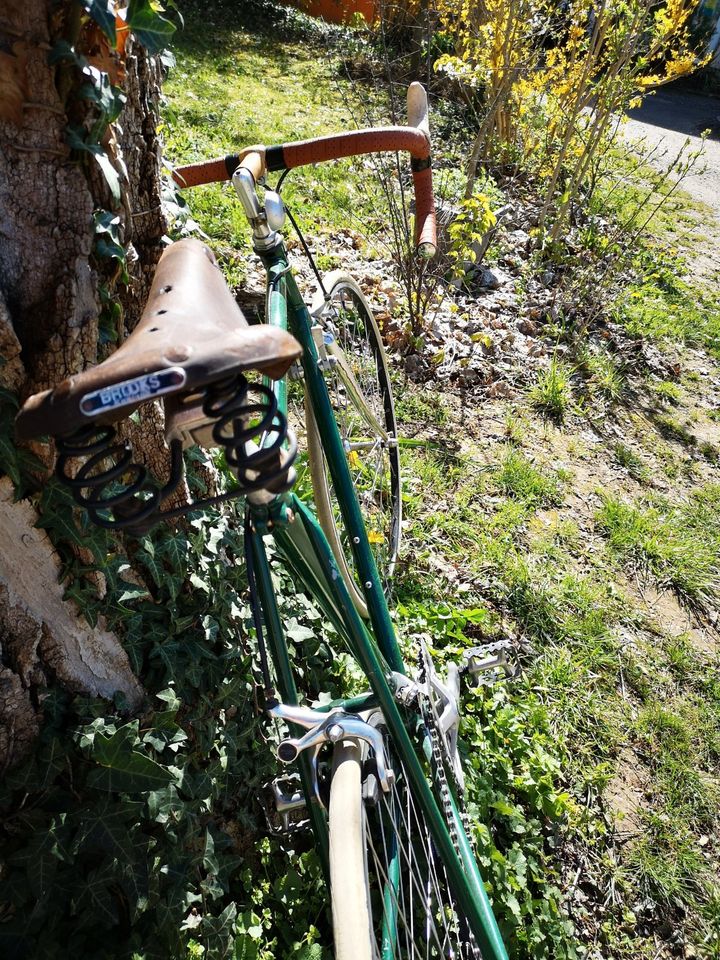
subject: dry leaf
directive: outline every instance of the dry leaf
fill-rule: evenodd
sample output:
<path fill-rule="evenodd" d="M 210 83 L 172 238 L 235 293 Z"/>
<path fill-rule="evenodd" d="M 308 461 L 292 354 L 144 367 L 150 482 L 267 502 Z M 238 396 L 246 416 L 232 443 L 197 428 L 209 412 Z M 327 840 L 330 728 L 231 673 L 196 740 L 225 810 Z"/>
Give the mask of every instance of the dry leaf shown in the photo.
<path fill-rule="evenodd" d="M 83 29 L 79 45 L 82 52 L 90 64 L 99 70 L 108 74 L 110 81 L 113 85 L 121 85 L 125 77 L 125 66 L 122 51 L 118 50 L 113 50 L 107 37 L 100 27 L 93 20 L 88 20 Z M 118 46 L 124 50 L 125 40 L 118 35 Z"/>
<path fill-rule="evenodd" d="M 27 49 L 28 45 L 24 42 L 16 42 L 13 46 L 13 53 L 0 52 L 0 120 L 10 121 L 18 126 L 22 126 L 23 120 L 23 105 L 28 98 L 27 79 Z"/>
<path fill-rule="evenodd" d="M 116 46 L 118 55 L 122 58 L 124 58 L 127 40 L 130 32 L 130 28 L 124 17 L 117 15 L 116 18 Z"/>

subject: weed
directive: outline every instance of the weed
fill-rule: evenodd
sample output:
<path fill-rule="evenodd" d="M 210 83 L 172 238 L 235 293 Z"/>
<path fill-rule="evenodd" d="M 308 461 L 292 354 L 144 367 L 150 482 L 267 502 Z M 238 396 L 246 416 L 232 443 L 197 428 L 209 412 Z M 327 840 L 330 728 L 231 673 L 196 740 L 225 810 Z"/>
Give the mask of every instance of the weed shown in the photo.
<path fill-rule="evenodd" d="M 572 400 L 571 387 L 570 383 L 573 370 L 565 363 L 553 356 L 549 367 L 539 373 L 535 386 L 531 388 L 529 398 L 532 406 L 544 414 L 558 421 L 562 421 Z"/>
<path fill-rule="evenodd" d="M 508 411 L 505 416 L 504 423 L 504 434 L 509 443 L 519 446 L 522 444 L 524 433 L 524 422 L 518 417 L 516 413 L 512 411 Z"/>
<path fill-rule="evenodd" d="M 622 373 L 613 357 L 605 351 L 595 352 L 588 351 L 584 359 L 584 364 L 590 375 L 592 384 L 605 399 L 612 402 L 616 401 L 621 397 L 625 383 Z"/>
<path fill-rule="evenodd" d="M 701 441 L 698 446 L 698 451 L 704 458 L 713 463 L 718 463 L 720 460 L 720 452 L 717 446 L 708 441 Z"/>
<path fill-rule="evenodd" d="M 619 464 L 625 468 L 630 476 L 638 482 L 644 484 L 649 483 L 651 476 L 648 468 L 641 457 L 630 447 L 618 441 L 611 448 L 614 455 Z"/>

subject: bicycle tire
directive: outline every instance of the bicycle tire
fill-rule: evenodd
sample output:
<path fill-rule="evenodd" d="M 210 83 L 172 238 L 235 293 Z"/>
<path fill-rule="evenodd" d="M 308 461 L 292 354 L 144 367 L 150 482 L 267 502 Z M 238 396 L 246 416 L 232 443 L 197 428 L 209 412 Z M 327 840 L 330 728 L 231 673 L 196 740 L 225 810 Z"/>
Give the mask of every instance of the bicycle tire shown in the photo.
<path fill-rule="evenodd" d="M 335 960 L 407 960 L 454 957 L 458 960 L 480 960 L 480 951 L 450 891 L 450 885 L 443 865 L 439 860 L 419 807 L 414 803 L 398 756 L 390 756 L 395 779 L 388 796 L 378 787 L 376 804 L 369 804 L 363 797 L 363 779 L 367 777 L 368 764 L 357 744 L 347 741 L 335 747 L 329 809 L 330 870 Z"/>
<path fill-rule="evenodd" d="M 384 347 L 372 310 L 355 280 L 341 270 L 328 275 L 324 282 L 327 297 L 319 296 L 311 312 L 321 322 L 324 336 L 333 341 L 347 359 L 361 395 L 362 410 L 350 394 L 336 365 L 325 370 L 325 380 L 368 536 L 385 594 L 389 596 L 391 580 L 400 545 L 402 509 L 399 452 L 392 390 Z M 360 583 L 355 573 L 353 554 L 333 488 L 312 408 L 306 404 L 308 457 L 318 518 L 357 610 L 366 619 L 368 614 Z M 387 436 L 384 440 L 378 424 Z"/>

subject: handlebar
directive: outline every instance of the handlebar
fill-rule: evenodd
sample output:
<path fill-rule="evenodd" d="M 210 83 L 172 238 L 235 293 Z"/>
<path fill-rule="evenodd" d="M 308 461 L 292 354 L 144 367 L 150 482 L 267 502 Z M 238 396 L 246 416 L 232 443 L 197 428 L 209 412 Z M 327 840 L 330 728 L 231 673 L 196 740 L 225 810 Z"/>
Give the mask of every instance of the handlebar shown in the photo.
<path fill-rule="evenodd" d="M 250 170 L 256 183 L 269 171 L 287 170 L 314 163 L 371 153 L 404 150 L 410 153 L 416 205 L 415 228 L 415 243 L 419 255 L 428 259 L 434 256 L 436 249 L 436 222 L 432 182 L 427 95 L 421 83 L 413 82 L 408 89 L 408 127 L 398 126 L 371 128 L 273 146 L 255 145 L 227 157 L 178 167 L 173 172 L 173 178 L 180 187 L 188 187 L 231 179 L 239 165 Z"/>

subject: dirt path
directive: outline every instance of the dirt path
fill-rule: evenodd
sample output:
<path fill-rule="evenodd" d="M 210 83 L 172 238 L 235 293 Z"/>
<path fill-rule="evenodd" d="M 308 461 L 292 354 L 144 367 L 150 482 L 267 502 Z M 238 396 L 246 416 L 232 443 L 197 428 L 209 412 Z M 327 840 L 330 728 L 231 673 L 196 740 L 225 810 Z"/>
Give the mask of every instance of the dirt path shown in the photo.
<path fill-rule="evenodd" d="M 689 140 L 691 152 L 702 145 L 701 132 L 709 128 L 711 133 L 705 144 L 704 157 L 698 168 L 683 181 L 682 188 L 707 208 L 697 219 L 697 236 L 703 238 L 702 248 L 693 254 L 693 268 L 708 278 L 715 277 L 720 273 L 720 99 L 672 90 L 661 90 L 646 99 L 642 107 L 631 112 L 625 128 L 628 137 L 646 140 L 647 149 L 658 147 L 650 162 L 659 168 L 665 168 Z"/>

